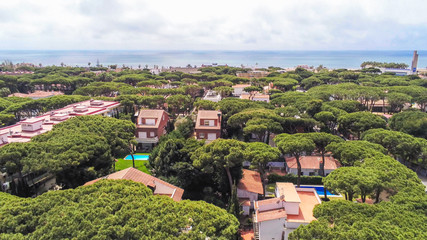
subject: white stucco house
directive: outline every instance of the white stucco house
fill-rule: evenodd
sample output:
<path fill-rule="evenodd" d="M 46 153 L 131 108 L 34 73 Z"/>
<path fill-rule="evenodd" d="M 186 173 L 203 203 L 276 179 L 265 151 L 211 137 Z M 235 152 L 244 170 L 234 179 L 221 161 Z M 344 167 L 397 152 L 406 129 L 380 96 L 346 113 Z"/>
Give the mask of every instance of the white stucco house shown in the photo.
<path fill-rule="evenodd" d="M 287 240 L 289 233 L 296 229 L 299 225 L 305 225 L 316 219 L 313 217 L 313 209 L 316 205 L 322 203 L 314 188 L 297 188 L 291 183 L 284 183 L 276 183 L 275 193 L 276 197 L 270 199 L 255 201 L 254 206 L 255 213 L 253 218 L 255 237 L 261 240 L 276 240 L 283 239 Z"/>
<path fill-rule="evenodd" d="M 320 170 L 320 166 L 322 163 L 322 156 L 300 156 L 301 170 L 301 174 L 307 176 L 317 176 L 321 175 Z M 331 156 L 325 156 L 325 166 L 324 164 L 325 171 L 326 176 L 333 171 L 341 166 L 339 162 Z M 297 175 L 298 171 L 297 170 L 297 162 L 295 157 L 285 157 L 285 164 L 286 172 Z"/>
<path fill-rule="evenodd" d="M 254 205 L 253 206 L 254 201 L 258 200 L 259 196 L 264 194 L 262 184 L 262 180 L 258 172 L 245 169 L 243 169 L 243 176 L 237 186 L 237 196 L 242 206 L 244 216 L 250 214 L 250 209 L 253 209 Z"/>
<path fill-rule="evenodd" d="M 252 86 L 249 84 L 238 84 L 231 87 L 235 90 L 233 92 L 233 96 L 235 96 L 239 97 L 243 94 L 241 93 L 247 93 L 244 90 L 244 88 Z"/>

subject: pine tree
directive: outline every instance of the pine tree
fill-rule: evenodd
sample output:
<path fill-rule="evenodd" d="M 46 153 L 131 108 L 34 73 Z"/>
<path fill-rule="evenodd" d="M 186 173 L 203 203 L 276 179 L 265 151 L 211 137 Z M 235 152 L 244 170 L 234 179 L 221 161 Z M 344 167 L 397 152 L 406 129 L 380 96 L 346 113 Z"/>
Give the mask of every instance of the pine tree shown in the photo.
<path fill-rule="evenodd" d="M 229 211 L 227 212 L 236 216 L 238 219 L 241 214 L 240 204 L 237 195 L 237 189 L 236 184 L 233 184 L 232 188 L 232 192 L 230 198 L 227 211 Z"/>

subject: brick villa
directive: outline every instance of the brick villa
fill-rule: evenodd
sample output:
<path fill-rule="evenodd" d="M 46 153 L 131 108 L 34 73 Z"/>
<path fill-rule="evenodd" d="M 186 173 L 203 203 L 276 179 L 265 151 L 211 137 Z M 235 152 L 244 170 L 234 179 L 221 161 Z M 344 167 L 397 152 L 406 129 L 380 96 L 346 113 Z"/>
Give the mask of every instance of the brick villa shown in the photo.
<path fill-rule="evenodd" d="M 136 128 L 136 139 L 138 143 L 137 150 L 142 151 L 148 151 L 152 149 L 158 142 L 160 137 L 166 133 L 166 129 L 169 119 L 169 115 L 163 110 L 144 109 L 146 110 L 141 110 L 137 113 Z"/>
<path fill-rule="evenodd" d="M 195 130 L 195 135 L 196 139 L 201 140 L 205 139 L 207 141 L 205 142 L 210 142 L 219 138 L 220 138 L 221 134 L 221 121 L 222 117 L 220 111 L 208 110 L 199 110 L 197 116 Z"/>

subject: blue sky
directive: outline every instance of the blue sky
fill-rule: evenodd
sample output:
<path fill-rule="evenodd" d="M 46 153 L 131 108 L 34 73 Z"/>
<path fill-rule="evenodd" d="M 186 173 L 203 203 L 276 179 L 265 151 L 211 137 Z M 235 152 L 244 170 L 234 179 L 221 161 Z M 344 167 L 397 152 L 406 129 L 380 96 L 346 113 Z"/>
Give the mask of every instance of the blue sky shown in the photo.
<path fill-rule="evenodd" d="M 206 1 L 200 0 L 184 0 L 174 1 L 158 0 L 154 1 L 132 0 L 15 0 L 11 1 L 1 0 L 0 5 L 0 50 L 16 49 L 67 50 L 81 49 L 96 50 L 134 49 L 147 50 L 397 50 L 424 49 L 427 44 L 427 18 L 425 14 L 427 7 L 427 1 L 415 0 L 360 0 L 356 1 L 338 0 L 283 0 L 279 1 L 225 0 Z"/>

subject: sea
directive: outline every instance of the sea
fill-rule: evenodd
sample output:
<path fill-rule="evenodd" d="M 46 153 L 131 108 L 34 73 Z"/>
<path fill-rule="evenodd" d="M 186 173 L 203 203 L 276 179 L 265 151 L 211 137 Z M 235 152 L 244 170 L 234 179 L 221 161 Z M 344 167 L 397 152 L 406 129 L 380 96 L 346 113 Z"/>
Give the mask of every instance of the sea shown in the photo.
<path fill-rule="evenodd" d="M 62 64 L 69 66 L 94 66 L 98 65 L 106 66 L 111 65 L 126 66 L 135 68 L 148 66 L 150 69 L 156 65 L 160 67 L 184 67 L 188 65 L 200 67 L 202 65 L 210 65 L 215 64 L 220 65 L 252 67 L 267 67 L 272 66 L 285 68 L 289 68 L 304 65 L 316 67 L 322 65 L 327 68 L 336 69 L 340 68 L 355 69 L 360 68 L 361 63 L 365 61 L 389 62 L 404 63 L 411 65 L 414 50 L 385 51 L 192 51 L 164 51 L 142 50 L 0 50 L 0 63 L 6 60 L 16 63 L 32 63 L 36 65 L 48 66 L 53 65 L 59 66 Z M 427 68 L 427 50 L 418 50 L 419 55 L 418 68 Z"/>

